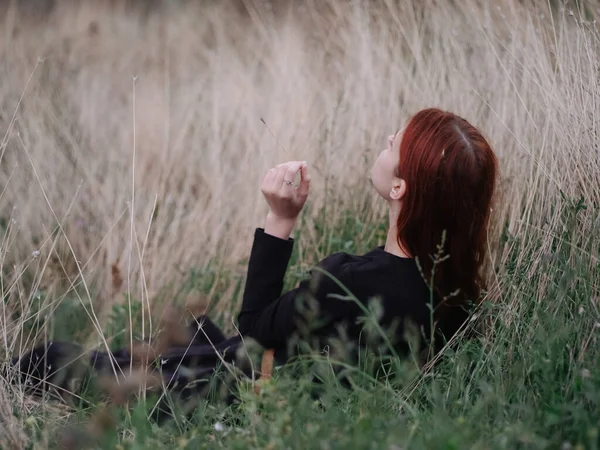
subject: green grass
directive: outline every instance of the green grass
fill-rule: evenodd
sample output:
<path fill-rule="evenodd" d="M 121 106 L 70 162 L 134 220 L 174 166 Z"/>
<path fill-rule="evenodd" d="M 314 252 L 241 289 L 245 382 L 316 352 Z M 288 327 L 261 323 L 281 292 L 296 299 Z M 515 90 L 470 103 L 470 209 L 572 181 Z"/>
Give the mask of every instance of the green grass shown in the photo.
<path fill-rule="evenodd" d="M 102 448 L 598 448 L 600 423 L 600 266 L 598 156 L 599 27 L 600 0 L 573 1 L 521 0 L 437 2 L 433 9 L 418 0 L 373 3 L 319 0 L 296 14 L 239 12 L 232 2 L 174 2 L 146 16 L 136 8 L 57 1 L 50 21 L 34 21 L 13 1 L 0 18 L 7 44 L 0 49 L 3 73 L 0 89 L 0 273 L 2 360 L 47 338 L 71 340 L 89 346 L 123 347 L 133 337 L 149 334 L 148 307 L 158 316 L 163 304 L 181 304 L 189 291 L 198 291 L 210 297 L 209 315 L 230 334 L 235 332 L 231 320 L 239 310 L 252 228 L 263 220 L 266 209 L 258 186 L 267 169 L 286 159 L 305 159 L 315 171 L 284 288 L 292 288 L 318 260 L 335 251 L 363 253 L 382 243 L 385 233 L 384 203 L 375 203 L 367 172 L 385 138 L 421 107 L 438 106 L 463 115 L 488 136 L 501 162 L 500 196 L 490 231 L 489 293 L 473 324 L 481 333 L 445 351 L 436 365 L 420 373 L 411 361 L 394 361 L 394 379 L 373 379 L 363 365 L 353 370 L 326 359 L 303 361 L 282 369 L 261 396 L 244 394 L 236 407 L 226 407 L 218 388 L 210 399 L 197 403 L 194 416 L 157 427 L 147 418 L 157 398 L 151 396 L 114 411 L 118 426 L 97 445 Z M 70 406 L 27 398 L 20 387 L 0 384 L 0 448 L 54 448 L 59 427 L 88 422 L 102 401 L 93 378 L 79 401 Z M 323 377 L 321 407 L 314 401 L 310 376 Z M 340 373 L 350 376 L 356 388 L 351 392 L 338 386 Z M 111 267 L 117 266 L 126 289 L 111 283 Z M 94 329 L 89 313 L 92 304 L 101 329 Z M 260 122 L 263 116 L 276 138 Z"/>
<path fill-rule="evenodd" d="M 600 267 L 587 248 L 572 252 L 573 236 L 581 236 L 582 226 L 576 218 L 583 209 L 576 201 L 561 212 L 568 227 L 543 261 L 536 257 L 536 246 L 506 234 L 504 243 L 513 248 L 506 264 L 496 271 L 503 301 L 484 303 L 479 312 L 481 326 L 487 325 L 479 338 L 460 341 L 454 349 L 448 349 L 432 369 L 421 375 L 410 361 L 396 361 L 396 379 L 374 379 L 359 368 L 348 372 L 357 386 L 351 391 L 341 387 L 332 362 L 325 359 L 293 364 L 279 369 L 271 383 L 257 396 L 240 384 L 240 403 L 227 407 L 218 392 L 208 399 L 199 399 L 192 417 L 180 416 L 160 428 L 147 419 L 156 397 L 132 403 L 130 407 L 112 411 L 118 419 L 117 429 L 106 434 L 99 444 L 101 448 L 321 448 L 325 449 L 372 448 L 439 448 L 443 449 L 488 448 L 508 449 L 521 448 L 598 448 L 600 419 L 600 316 L 598 312 L 598 282 Z M 352 214 L 343 217 L 337 239 L 329 244 L 332 251 L 347 249 L 357 236 L 360 220 L 351 221 Z M 32 443 L 45 441 L 57 431 L 44 426 L 44 413 L 39 409 L 24 421 Z M 84 421 L 99 404 L 99 397 L 89 393 L 91 404 L 85 403 L 66 422 Z M 114 307 L 107 335 L 126 325 L 130 313 L 124 308 Z M 75 336 L 80 330 L 73 326 L 69 315 L 54 317 L 56 330 L 67 329 Z M 288 273 L 287 285 L 297 283 L 299 262 L 296 257 Z M 315 400 L 311 375 L 321 377 L 320 402 Z M 200 283 L 203 275 L 195 273 L 191 283 Z M 215 278 L 205 277 L 207 290 Z M 525 248 L 531 249 L 531 255 L 523 254 Z M 259 352 L 251 354 L 258 363 Z M 535 275 L 528 275 L 534 264 Z"/>

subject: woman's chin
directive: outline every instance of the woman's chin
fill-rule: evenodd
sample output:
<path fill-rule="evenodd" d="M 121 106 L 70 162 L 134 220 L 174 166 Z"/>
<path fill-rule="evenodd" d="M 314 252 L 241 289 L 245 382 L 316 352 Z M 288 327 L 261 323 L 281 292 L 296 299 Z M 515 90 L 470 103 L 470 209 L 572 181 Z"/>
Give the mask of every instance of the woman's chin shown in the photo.
<path fill-rule="evenodd" d="M 385 196 L 381 194 L 371 179 L 369 179 L 371 188 L 372 190 L 372 194 L 377 195 L 375 196 L 379 198 L 385 200 L 386 198 Z"/>

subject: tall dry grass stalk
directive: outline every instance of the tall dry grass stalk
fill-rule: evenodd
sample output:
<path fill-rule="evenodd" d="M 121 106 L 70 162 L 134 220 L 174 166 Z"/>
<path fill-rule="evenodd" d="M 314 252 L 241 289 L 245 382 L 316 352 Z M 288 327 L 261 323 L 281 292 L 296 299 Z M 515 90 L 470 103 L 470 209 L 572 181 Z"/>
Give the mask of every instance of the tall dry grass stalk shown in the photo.
<path fill-rule="evenodd" d="M 70 288 L 76 287 L 99 334 L 105 312 L 128 291 L 147 306 L 169 300 L 188 270 L 218 260 L 220 266 L 244 273 L 240 261 L 248 255 L 254 227 L 261 226 L 266 209 L 259 187 L 263 174 L 271 166 L 288 159 L 308 160 L 314 181 L 306 214 L 307 230 L 298 243 L 307 264 L 321 258 L 309 228 L 325 204 L 331 225 L 346 211 L 358 211 L 367 200 L 371 225 L 384 220 L 385 209 L 369 191 L 368 171 L 386 136 L 397 130 L 418 109 L 435 105 L 461 114 L 487 134 L 500 159 L 502 174 L 490 242 L 489 278 L 493 281 L 512 243 L 498 244 L 503 229 L 524 239 L 522 251 L 541 259 L 564 228 L 558 211 L 568 200 L 583 197 L 589 208 L 580 217 L 581 233 L 573 237 L 572 252 L 598 247 L 599 237 L 589 233 L 600 206 L 600 167 L 599 36 L 595 19 L 600 3 L 588 0 L 585 12 L 573 2 L 554 8 L 554 2 L 505 0 L 497 2 L 470 0 L 455 2 L 383 1 L 375 2 L 307 2 L 291 11 L 280 5 L 275 11 L 257 3 L 168 3 L 150 14 L 112 2 L 56 3 L 43 19 L 29 17 L 13 2 L 2 5 L 0 99 L 0 201 L 3 316 L 2 341 L 7 353 L 32 343 L 21 341 L 19 323 L 8 316 L 16 308 L 26 315 L 40 290 L 51 293 L 43 311 L 50 313 Z M 514 301 L 496 290 L 496 297 L 506 302 Z"/>

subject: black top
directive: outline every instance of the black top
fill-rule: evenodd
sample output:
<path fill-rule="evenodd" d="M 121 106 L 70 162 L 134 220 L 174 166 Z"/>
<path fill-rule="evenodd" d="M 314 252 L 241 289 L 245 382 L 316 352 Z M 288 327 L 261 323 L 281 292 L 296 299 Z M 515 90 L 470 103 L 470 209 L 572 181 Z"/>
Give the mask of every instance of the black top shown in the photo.
<path fill-rule="evenodd" d="M 265 233 L 261 227 L 255 233 L 247 274 L 247 278 L 241 310 L 238 317 L 240 334 L 253 338 L 266 348 L 274 348 L 279 355 L 278 360 L 289 351 L 288 345 L 289 339 L 306 325 L 312 326 L 311 337 L 324 338 L 335 334 L 341 324 L 345 325 L 347 338 L 357 341 L 364 338 L 361 334 L 362 328 L 357 318 L 366 315 L 357 302 L 339 296 L 347 296 L 347 292 L 339 283 L 346 287 L 365 307 L 373 297 L 380 297 L 380 323 L 385 330 L 394 324 L 395 348 L 399 355 L 407 345 L 403 338 L 405 319 L 411 319 L 427 340 L 432 319 L 430 304 L 430 291 L 414 259 L 396 256 L 379 247 L 363 255 L 357 256 L 341 252 L 332 254 L 317 264 L 318 270 L 312 270 L 310 278 L 301 282 L 298 287 L 282 295 L 283 280 L 294 245 L 294 239 L 284 240 Z M 313 298 L 320 311 L 315 317 L 319 319 L 318 325 L 312 319 L 303 319 L 299 313 L 298 299 Z M 337 281 L 326 275 L 323 271 L 332 275 Z"/>

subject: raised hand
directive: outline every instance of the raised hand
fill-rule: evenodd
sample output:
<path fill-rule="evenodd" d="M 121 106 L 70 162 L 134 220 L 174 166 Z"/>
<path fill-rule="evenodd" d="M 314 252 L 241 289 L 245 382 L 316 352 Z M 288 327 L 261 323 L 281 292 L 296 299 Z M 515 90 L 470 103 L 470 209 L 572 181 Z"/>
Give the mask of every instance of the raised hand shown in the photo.
<path fill-rule="evenodd" d="M 269 206 L 270 210 L 265 228 L 265 232 L 284 238 L 288 237 L 295 224 L 296 220 L 306 201 L 309 193 L 310 183 L 310 177 L 306 162 L 302 161 L 291 161 L 279 165 L 271 169 L 264 177 L 261 190 Z M 300 182 L 298 186 L 294 186 L 294 180 L 299 171 L 300 173 Z"/>

